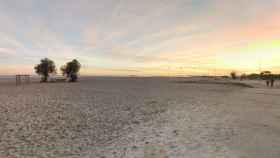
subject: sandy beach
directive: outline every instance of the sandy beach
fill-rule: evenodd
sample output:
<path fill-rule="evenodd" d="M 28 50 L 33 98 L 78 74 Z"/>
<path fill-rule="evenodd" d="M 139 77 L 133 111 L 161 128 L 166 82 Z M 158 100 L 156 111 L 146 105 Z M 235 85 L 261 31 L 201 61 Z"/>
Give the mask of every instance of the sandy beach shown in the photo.
<path fill-rule="evenodd" d="M 151 77 L 147 78 L 133 77 L 84 77 L 77 83 L 49 83 L 41 84 L 36 82 L 26 85 L 16 86 L 12 80 L 0 82 L 0 158 L 7 158 L 147 158 L 280 158 L 280 103 L 279 99 L 280 93 L 279 82 L 275 88 L 267 88 L 261 81 L 243 81 L 247 86 L 234 84 L 230 81 L 223 81 L 218 84 L 213 79 L 181 78 L 169 78 Z"/>

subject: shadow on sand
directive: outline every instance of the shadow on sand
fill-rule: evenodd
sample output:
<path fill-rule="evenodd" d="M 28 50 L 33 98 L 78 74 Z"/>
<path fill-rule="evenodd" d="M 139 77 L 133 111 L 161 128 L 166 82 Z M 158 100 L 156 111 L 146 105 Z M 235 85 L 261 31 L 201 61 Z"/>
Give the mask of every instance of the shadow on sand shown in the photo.
<path fill-rule="evenodd" d="M 201 80 L 193 81 L 195 80 L 191 81 L 175 81 L 175 83 L 184 84 L 211 84 L 226 85 L 241 87 L 248 88 L 254 88 L 254 86 L 244 83 L 237 82 L 225 81 L 217 81 Z"/>

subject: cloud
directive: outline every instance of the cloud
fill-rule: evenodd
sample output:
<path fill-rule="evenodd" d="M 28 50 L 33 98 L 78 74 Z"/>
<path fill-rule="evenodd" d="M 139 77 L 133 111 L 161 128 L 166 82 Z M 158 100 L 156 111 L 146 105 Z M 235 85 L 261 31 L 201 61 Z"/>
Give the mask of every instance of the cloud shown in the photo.
<path fill-rule="evenodd" d="M 16 51 L 12 49 L 6 48 L 0 48 L 0 56 L 3 57 L 8 56 L 12 56 L 16 54 Z"/>
<path fill-rule="evenodd" d="M 0 54 L 6 58 L 1 58 L 0 62 L 10 64 L 34 64 L 44 57 L 52 58 L 60 65 L 76 57 L 88 68 L 96 66 L 102 68 L 116 68 L 125 70 L 151 67 L 156 69 L 168 65 L 176 67 L 192 67 L 198 65 L 212 68 L 220 54 L 230 54 L 239 48 L 239 53 L 248 45 L 257 41 L 268 41 L 278 38 L 280 25 L 279 21 L 280 13 L 280 2 L 276 0 L 263 1 L 259 0 L 231 0 L 227 1 L 221 0 L 176 0 L 172 1 L 166 0 L 139 1 L 135 0 L 107 0 L 103 1 L 85 0 L 61 0 L 39 1 L 33 0 L 19 1 L 15 0 L 5 1 L 0 1 Z M 157 72 L 154 70 L 145 70 L 151 72 Z"/>

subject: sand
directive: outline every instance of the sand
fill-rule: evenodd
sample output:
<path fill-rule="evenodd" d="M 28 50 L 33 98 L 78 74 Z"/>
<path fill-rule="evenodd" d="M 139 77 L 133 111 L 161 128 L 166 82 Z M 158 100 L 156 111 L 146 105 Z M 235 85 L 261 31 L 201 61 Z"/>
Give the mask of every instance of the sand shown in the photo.
<path fill-rule="evenodd" d="M 143 78 L 89 77 L 81 79 L 79 83 L 56 83 L 40 84 L 36 82 L 26 85 L 16 87 L 12 82 L 0 82 L 0 157 L 7 158 L 67 158 L 93 158 L 97 157 L 108 158 L 162 158 L 214 158 L 218 157 L 239 158 L 276 158 L 280 157 L 280 103 L 279 99 L 280 93 L 279 87 L 267 89 L 261 81 L 244 81 L 249 87 L 232 84 L 219 84 L 213 83 L 213 79 L 204 78 L 202 82 L 211 81 L 206 84 L 201 84 L 202 80 L 193 78 Z M 224 80 L 220 82 L 233 82 Z"/>

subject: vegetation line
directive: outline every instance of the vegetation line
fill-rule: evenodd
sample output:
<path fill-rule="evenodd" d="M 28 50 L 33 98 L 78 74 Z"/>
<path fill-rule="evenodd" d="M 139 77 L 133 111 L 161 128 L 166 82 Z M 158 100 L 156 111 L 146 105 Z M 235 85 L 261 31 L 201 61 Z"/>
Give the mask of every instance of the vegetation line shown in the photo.
<path fill-rule="evenodd" d="M 248 88 L 254 88 L 254 86 L 244 83 L 235 82 L 231 82 L 227 81 L 228 82 L 216 81 L 205 81 L 202 80 L 198 81 L 176 81 L 176 83 L 185 84 L 216 84 L 225 85 L 229 85 L 241 87 Z"/>

